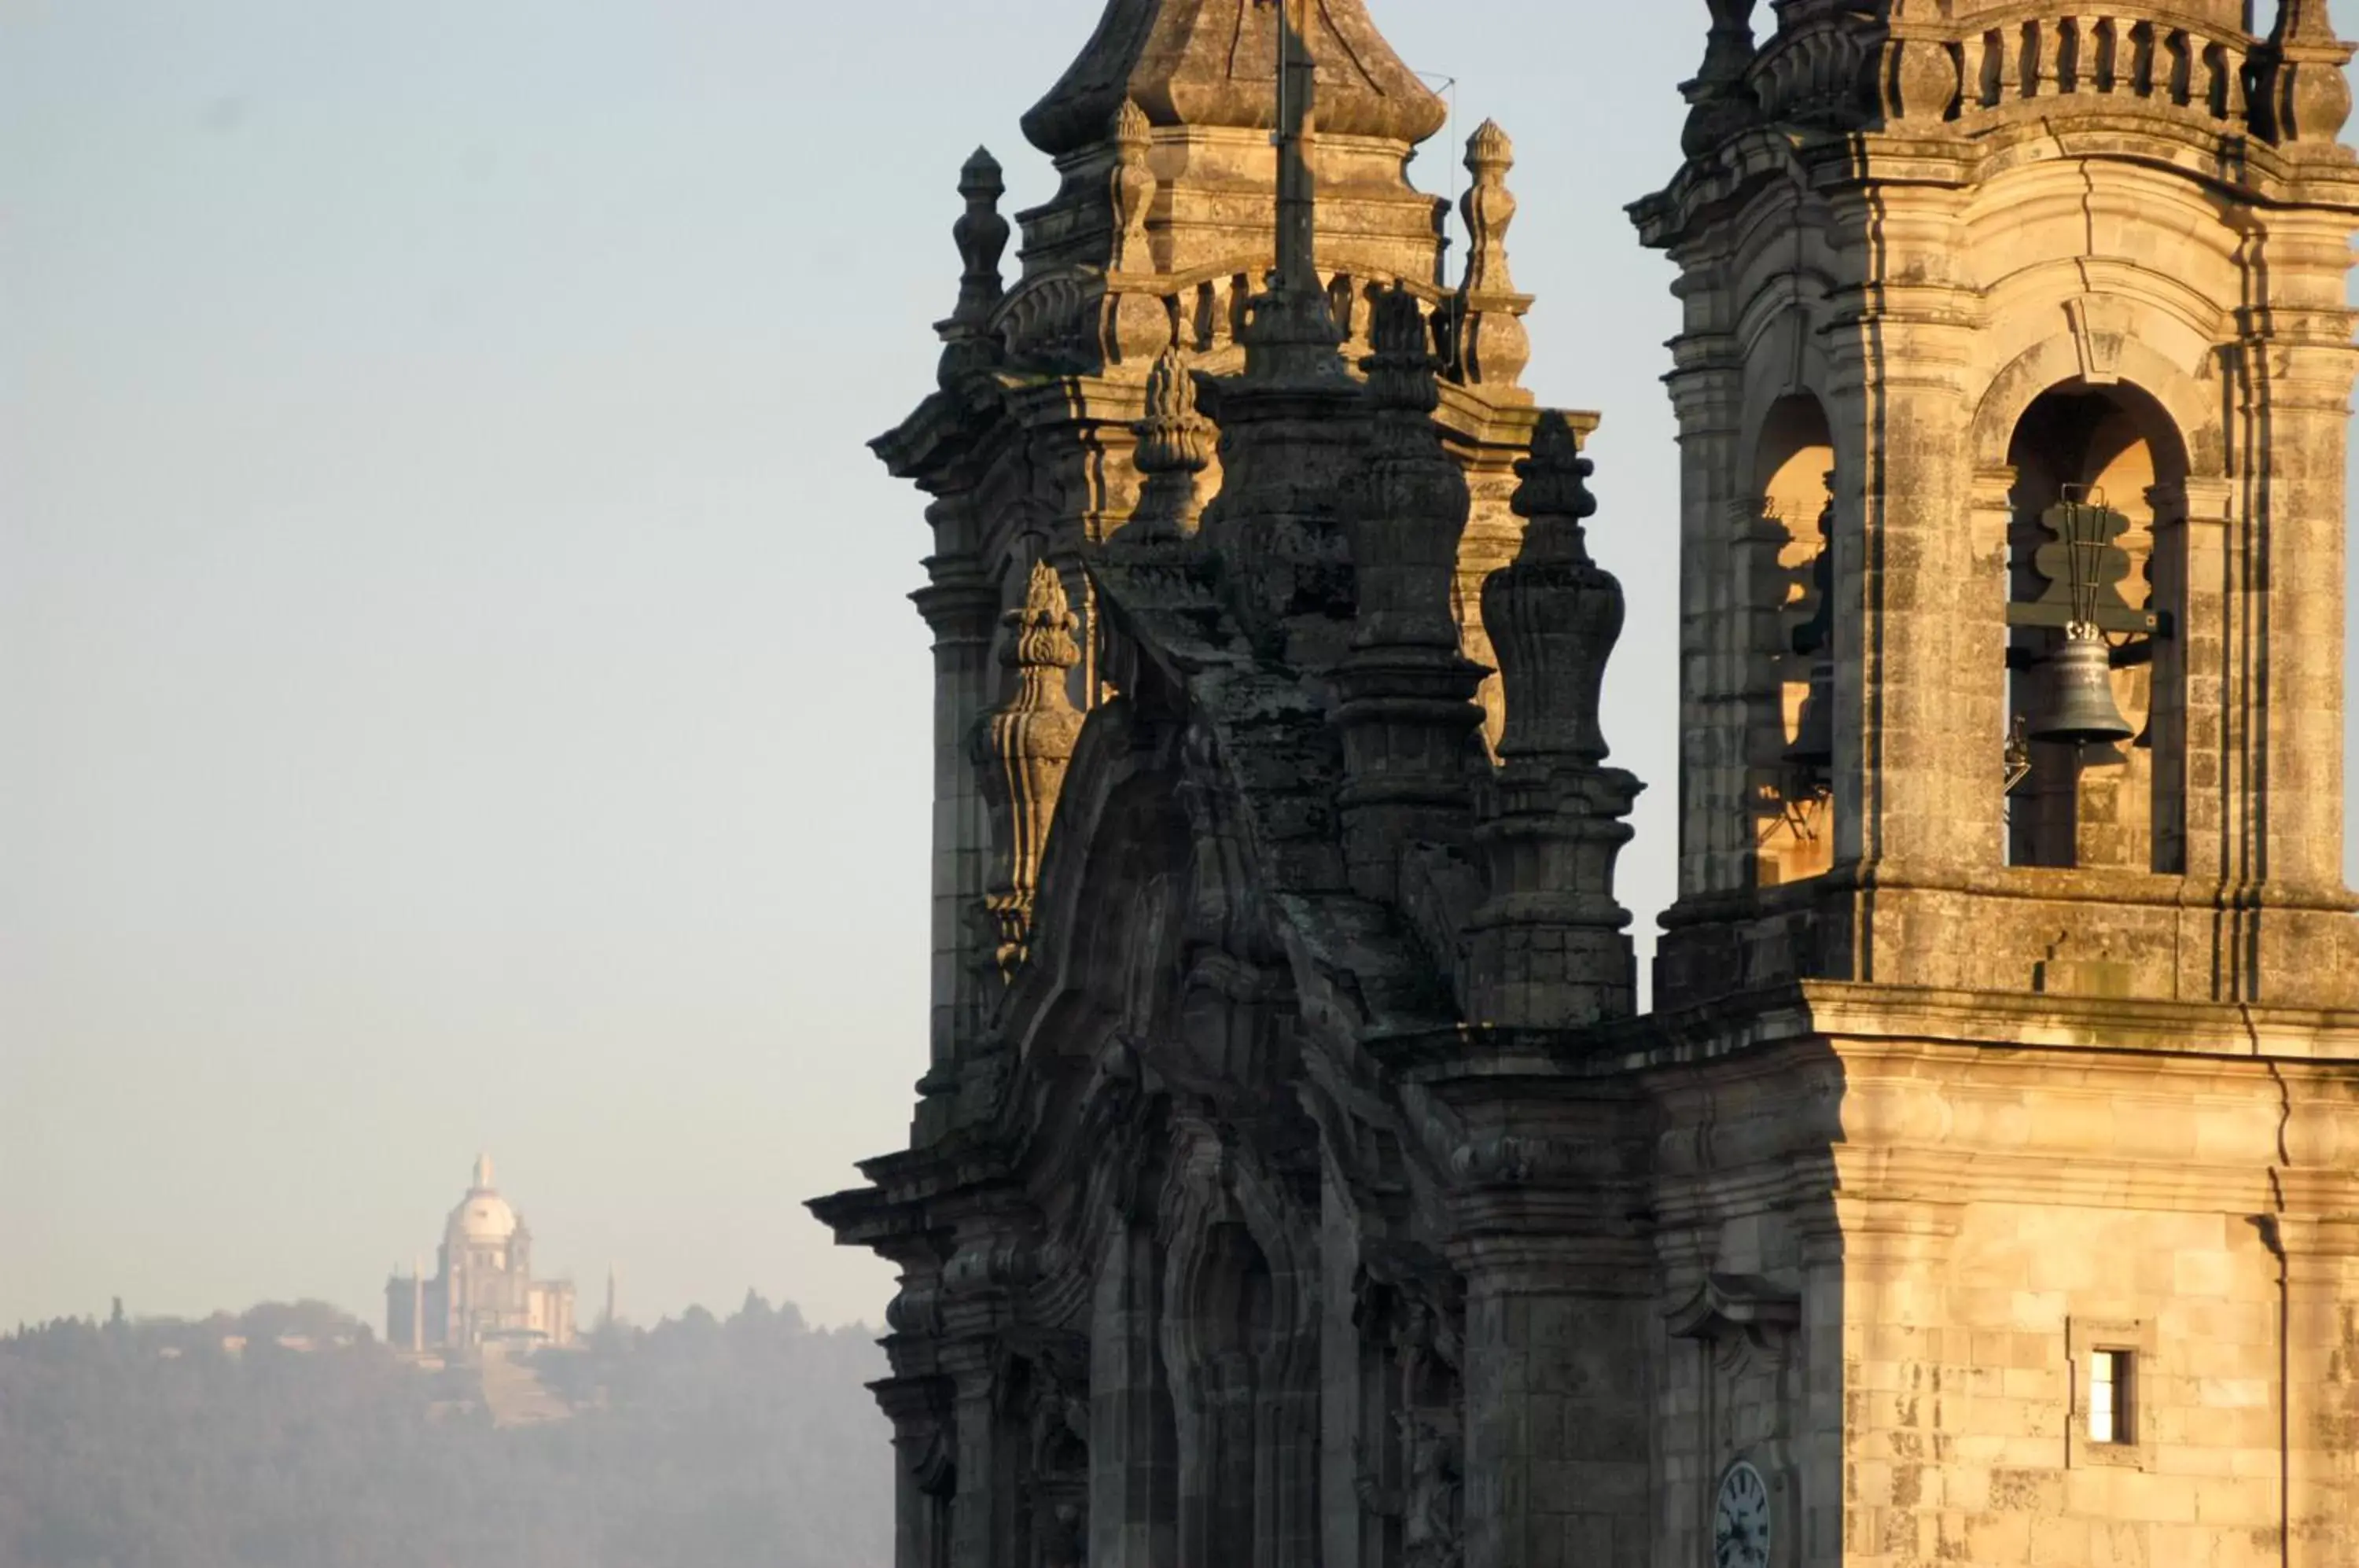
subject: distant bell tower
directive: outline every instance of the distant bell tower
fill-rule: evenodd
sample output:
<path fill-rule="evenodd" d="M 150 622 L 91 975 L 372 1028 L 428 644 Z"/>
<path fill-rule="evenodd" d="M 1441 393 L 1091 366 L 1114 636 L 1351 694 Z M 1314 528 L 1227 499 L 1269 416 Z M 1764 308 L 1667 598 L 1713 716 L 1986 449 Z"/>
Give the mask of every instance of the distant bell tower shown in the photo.
<path fill-rule="evenodd" d="M 2359 165 L 2338 139 L 2353 103 L 2323 0 L 2282 0 L 2266 37 L 2236 0 L 2088 4 L 2009 0 L 1714 0 L 1676 173 L 1632 211 L 1644 241 L 1674 259 L 1684 317 L 1668 380 L 1683 442 L 1680 890 L 1658 947 L 1654 1038 L 1688 1062 L 1660 1102 L 1653 1244 L 1678 1312 L 1658 1409 L 1656 1563 L 1793 1564 L 1844 1562 L 2353 1563 L 2359 1549 L 2359 923 L 2343 881 L 2345 446 L 2354 360 L 2345 286 L 2359 215 Z"/>

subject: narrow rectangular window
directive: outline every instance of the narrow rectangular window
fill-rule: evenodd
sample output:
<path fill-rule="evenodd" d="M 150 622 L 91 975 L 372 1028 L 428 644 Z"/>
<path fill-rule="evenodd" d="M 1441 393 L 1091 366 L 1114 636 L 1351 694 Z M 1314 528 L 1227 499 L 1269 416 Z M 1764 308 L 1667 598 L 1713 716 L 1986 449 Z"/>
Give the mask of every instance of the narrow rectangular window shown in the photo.
<path fill-rule="evenodd" d="M 2088 1409 L 2088 1433 L 2091 1443 L 2108 1444 L 2127 1444 L 2135 1442 L 2131 1399 L 2134 1373 L 2134 1354 L 2128 1351 L 2100 1349 L 2092 1354 Z"/>

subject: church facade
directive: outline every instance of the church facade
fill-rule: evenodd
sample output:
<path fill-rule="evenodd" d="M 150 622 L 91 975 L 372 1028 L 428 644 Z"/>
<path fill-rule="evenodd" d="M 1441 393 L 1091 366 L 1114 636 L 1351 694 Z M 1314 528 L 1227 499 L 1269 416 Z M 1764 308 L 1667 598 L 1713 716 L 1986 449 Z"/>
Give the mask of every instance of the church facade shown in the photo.
<path fill-rule="evenodd" d="M 411 1352 L 474 1353 L 490 1342 L 560 1346 L 575 1340 L 574 1285 L 569 1280 L 537 1279 L 532 1275 L 530 1230 L 495 1186 L 490 1156 L 478 1156 L 468 1191 L 448 1216 L 432 1278 L 420 1266 L 389 1278 L 386 1286 L 386 1342 Z"/>
<path fill-rule="evenodd" d="M 1634 223 L 1677 267 L 1684 321 L 1665 365 L 1681 441 L 1679 861 L 1645 1013 L 1614 869 L 1640 781 L 1611 763 L 1597 696 L 1625 613 L 1588 540 L 1591 415 L 1536 407 L 1510 256 L 1512 144 L 1487 123 L 1466 146 L 1465 260 L 1445 274 L 1440 207 L 1401 171 L 1446 118 L 1355 0 L 1117 0 L 1023 130 L 1060 172 L 1007 280 L 998 165 L 970 160 L 939 384 L 875 450 L 926 495 L 937 681 L 931 1044 L 908 1142 L 815 1211 L 899 1269 L 881 1398 L 898 1453 L 898 1568 L 1767 1568 L 1914 1563 L 2308 1568 L 2359 1564 L 2359 918 L 2343 880 L 2345 430 L 2355 361 L 2345 288 L 2359 200 L 2340 43 L 2321 0 L 2282 0 L 2265 36 L 2239 1 L 1710 0 L 1684 136 Z"/>

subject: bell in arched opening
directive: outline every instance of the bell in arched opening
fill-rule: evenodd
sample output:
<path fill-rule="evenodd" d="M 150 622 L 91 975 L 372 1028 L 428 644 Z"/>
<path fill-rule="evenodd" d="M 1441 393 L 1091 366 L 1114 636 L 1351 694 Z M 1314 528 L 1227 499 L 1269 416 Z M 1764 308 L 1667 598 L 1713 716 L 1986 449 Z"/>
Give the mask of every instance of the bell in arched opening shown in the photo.
<path fill-rule="evenodd" d="M 1796 735 L 1783 754 L 1783 760 L 1789 766 L 1822 774 L 1832 767 L 1833 753 L 1832 722 L 1834 670 L 1832 660 L 1821 659 L 1811 664 L 1808 689 L 1798 716 Z"/>
<path fill-rule="evenodd" d="M 2110 676 L 2111 654 L 2101 632 L 2082 623 L 2068 627 L 2063 642 L 2048 659 L 2049 680 L 2041 706 L 2031 723 L 2031 738 L 2050 744 L 2114 745 L 2129 740 L 2136 732 L 2122 713 L 2114 699 Z"/>

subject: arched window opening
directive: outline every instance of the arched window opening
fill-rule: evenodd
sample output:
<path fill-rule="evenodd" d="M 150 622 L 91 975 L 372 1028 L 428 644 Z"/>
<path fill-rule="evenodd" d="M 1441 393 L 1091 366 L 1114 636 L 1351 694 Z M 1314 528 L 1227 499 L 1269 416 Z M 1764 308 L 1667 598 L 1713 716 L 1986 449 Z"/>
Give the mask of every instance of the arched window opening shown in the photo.
<path fill-rule="evenodd" d="M 2175 659 L 2158 675 L 2157 654 L 2172 630 L 2167 567 L 2182 537 L 2170 498 L 2182 493 L 2184 450 L 2168 416 L 2151 397 L 2126 384 L 2094 387 L 2075 382 L 2043 394 L 2025 411 L 2009 448 L 2016 478 L 2011 495 L 2005 800 L 2007 861 L 2012 866 L 2176 871 L 2181 845 Z"/>
<path fill-rule="evenodd" d="M 1747 582 L 1749 689 L 1756 694 L 1747 746 L 1756 885 L 1775 886 L 1820 876 L 1832 865 L 1834 671 L 1839 657 L 1831 613 L 1833 450 L 1826 415 L 1815 397 L 1801 393 L 1780 399 L 1768 409 L 1755 448 L 1754 478 L 1759 510 L 1743 569 Z"/>

